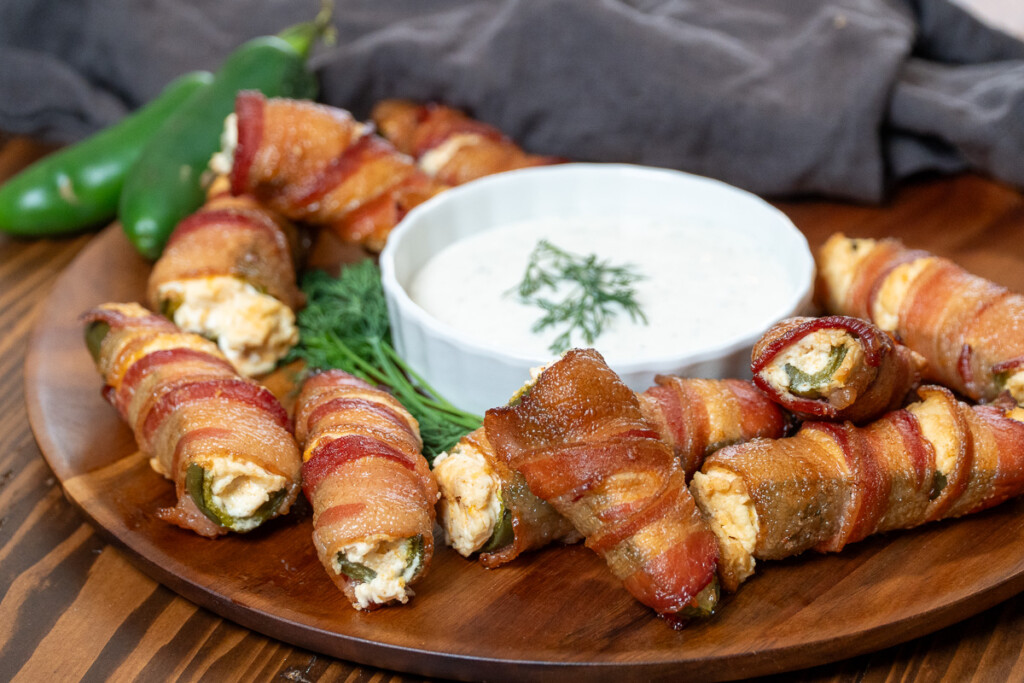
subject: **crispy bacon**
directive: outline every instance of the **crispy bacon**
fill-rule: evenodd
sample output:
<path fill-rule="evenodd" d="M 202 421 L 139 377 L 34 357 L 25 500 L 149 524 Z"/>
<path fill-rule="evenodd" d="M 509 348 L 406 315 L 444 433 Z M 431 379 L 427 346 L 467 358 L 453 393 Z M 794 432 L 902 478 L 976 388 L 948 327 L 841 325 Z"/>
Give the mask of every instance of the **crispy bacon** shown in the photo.
<path fill-rule="evenodd" d="M 313 538 L 320 560 L 328 574 L 357 608 L 354 579 L 335 570 L 334 560 L 345 548 L 354 544 L 422 537 L 423 553 L 421 565 L 409 584 L 425 575 L 433 550 L 434 505 L 438 498 L 437 485 L 421 452 L 422 444 L 415 419 L 390 395 L 341 371 L 334 370 L 314 375 L 305 382 L 296 404 L 296 433 L 304 449 L 302 469 L 305 493 L 313 507 Z M 383 606 L 374 602 L 369 609 Z"/>
<path fill-rule="evenodd" d="M 870 535 L 977 512 L 1024 493 L 1024 424 L 1006 416 L 994 406 L 970 406 L 956 399 L 948 389 L 929 385 L 918 390 L 921 401 L 859 428 L 850 423 L 807 422 L 794 437 L 775 440 L 758 440 L 722 449 L 705 460 L 700 477 L 724 470 L 740 480 L 756 513 L 756 543 L 752 555 L 758 559 L 782 559 L 811 549 L 833 553 Z M 716 507 L 701 486 L 693 486 L 700 507 L 712 518 Z M 723 583 L 733 590 L 744 577 L 732 575 L 728 563 L 723 568 Z M 944 469 L 937 456 L 940 448 L 949 450 L 955 460 Z M 930 420 L 926 430 L 922 420 Z"/>
<path fill-rule="evenodd" d="M 212 343 L 194 334 L 182 333 L 170 323 L 135 304 L 105 304 L 84 314 L 85 323 L 107 323 L 111 328 L 102 341 L 97 362 L 106 382 L 105 393 L 134 431 L 140 450 L 148 457 L 156 470 L 176 483 L 177 506 L 156 513 L 165 520 L 212 538 L 229 530 L 202 512 L 185 485 L 190 464 L 207 468 L 222 458 L 255 465 L 272 475 L 284 476 L 286 487 L 273 515 L 286 513 L 299 493 L 300 455 L 290 432 L 288 416 L 271 393 L 254 382 L 240 378 Z"/>
<path fill-rule="evenodd" d="M 761 437 L 778 438 L 788 434 L 794 423 L 788 414 L 750 382 L 731 379 L 693 379 L 661 375 L 655 377 L 656 385 L 637 395 L 645 420 L 655 427 L 662 439 L 672 447 L 687 477 L 698 470 L 705 457 L 719 448 Z"/>
<path fill-rule="evenodd" d="M 718 552 L 715 538 L 698 513 L 686 487 L 685 476 L 669 446 L 656 437 L 642 415 L 638 399 L 607 366 L 601 356 L 594 350 L 571 350 L 545 371 L 518 405 L 488 410 L 485 419 L 486 434 L 499 458 L 523 475 L 531 490 L 568 518 L 634 597 L 664 615 L 678 614 L 691 605 L 700 592 L 712 586 Z"/>
<path fill-rule="evenodd" d="M 521 474 L 509 468 L 495 453 L 487 438 L 485 429 L 482 427 L 463 437 L 462 441 L 466 443 L 483 457 L 488 469 L 497 480 L 503 506 L 511 517 L 513 538 L 509 544 L 490 552 L 482 552 L 478 559 L 486 568 L 495 568 L 513 560 L 523 553 L 543 547 L 553 542 L 574 543 L 582 538 L 569 521 L 555 510 L 552 506 L 532 492 Z"/>
<path fill-rule="evenodd" d="M 435 103 L 419 104 L 402 100 L 384 100 L 374 108 L 371 117 L 384 136 L 394 144 L 397 149 L 412 156 L 439 181 L 449 185 L 457 185 L 488 175 L 521 168 L 559 163 L 565 160 L 554 157 L 528 154 L 494 127 L 471 118 L 459 110 Z M 432 165 L 429 159 L 432 152 L 445 154 L 445 158 Z M 443 151 L 446 145 L 451 145 L 450 154 Z"/>
<path fill-rule="evenodd" d="M 300 308 L 305 300 L 296 283 L 296 266 L 299 254 L 298 233 L 292 224 L 272 211 L 259 205 L 253 198 L 245 196 L 234 197 L 222 194 L 209 199 L 200 210 L 183 220 L 172 234 L 160 259 L 155 263 L 148 282 L 147 298 L 154 310 L 161 307 L 157 289 L 166 282 L 214 276 L 233 276 L 276 298 L 292 309 Z"/>
<path fill-rule="evenodd" d="M 231 177 L 232 192 L 237 195 L 250 194 L 267 207 L 291 219 L 330 228 L 346 241 L 359 243 L 373 250 L 381 250 L 389 232 L 410 209 L 444 189 L 444 185 L 424 176 L 410 158 L 357 122 L 347 111 L 310 102 L 277 98 L 268 99 L 258 92 L 246 91 L 239 94 L 236 101 L 238 137 Z"/>
<path fill-rule="evenodd" d="M 892 333 L 903 343 L 923 356 L 927 362 L 924 378 L 941 383 L 973 399 L 994 400 L 1005 387 L 1007 371 L 1018 367 L 1024 359 L 1024 297 L 968 272 L 951 261 L 921 251 L 908 249 L 896 240 L 851 240 L 837 233 L 827 241 L 819 256 L 819 270 L 825 273 L 849 273 L 844 277 L 821 277 L 819 296 L 832 313 L 864 317 L 879 323 L 875 315 L 886 280 L 903 264 L 913 264 L 916 270 L 901 289 L 898 301 L 886 301 L 896 319 Z M 847 269 L 842 262 L 846 255 L 867 249 L 866 255 L 857 255 Z M 1014 395 L 1018 402 L 1024 399 L 1024 382 Z"/>
<path fill-rule="evenodd" d="M 672 447 L 688 479 L 698 469 L 706 456 L 723 446 L 761 437 L 778 438 L 790 433 L 796 424 L 789 414 L 749 382 L 740 380 L 713 380 L 658 376 L 656 385 L 636 395 L 644 418 L 652 428 L 629 430 L 621 435 L 660 439 Z M 513 518 L 513 539 L 510 544 L 493 552 L 481 553 L 479 559 L 484 566 L 491 568 L 507 563 L 523 553 L 543 547 L 554 541 L 573 543 L 579 540 L 579 535 L 569 521 L 556 512 L 551 505 L 531 491 L 522 474 L 509 468 L 494 452 L 482 428 L 462 438 L 484 459 L 487 469 L 499 484 L 502 503 Z"/>
<path fill-rule="evenodd" d="M 819 318 L 799 317 L 783 320 L 768 330 L 753 348 L 751 368 L 756 386 L 781 405 L 802 419 L 850 420 L 856 423 L 867 422 L 901 406 L 906 396 L 918 385 L 925 359 L 893 339 L 873 324 L 861 319 L 844 316 L 828 316 Z M 770 372 L 782 353 L 817 331 L 835 330 L 847 333 L 861 353 L 857 356 L 847 353 L 848 369 L 829 378 L 837 384 L 827 396 L 809 397 L 794 393 L 793 388 L 773 382 Z M 827 357 L 832 350 L 828 347 L 815 349 Z"/>

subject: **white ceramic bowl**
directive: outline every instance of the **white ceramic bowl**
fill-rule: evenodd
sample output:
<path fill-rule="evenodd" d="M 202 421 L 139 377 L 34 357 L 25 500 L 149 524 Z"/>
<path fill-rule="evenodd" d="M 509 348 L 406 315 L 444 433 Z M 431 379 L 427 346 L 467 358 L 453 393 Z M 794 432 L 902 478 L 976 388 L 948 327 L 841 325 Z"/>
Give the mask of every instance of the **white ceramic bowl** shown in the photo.
<path fill-rule="evenodd" d="M 415 276 L 429 259 L 448 245 L 475 233 L 527 219 L 621 217 L 623 221 L 637 215 L 705 226 L 726 240 L 743 240 L 755 245 L 764 258 L 776 261 L 786 275 L 785 292 L 766 315 L 772 322 L 808 310 L 813 285 L 815 265 L 805 238 L 782 213 L 754 195 L 720 182 L 676 171 L 617 164 L 567 164 L 508 172 L 484 178 L 444 192 L 413 210 L 391 234 L 380 260 L 396 351 L 439 392 L 457 406 L 482 414 L 486 409 L 503 404 L 529 377 L 529 369 L 551 361 L 551 357 L 516 354 L 463 338 L 453 327 L 436 319 L 410 298 L 408 291 Z M 762 321 L 719 343 L 682 354 L 615 361 L 610 365 L 637 392 L 651 386 L 655 375 L 663 373 L 695 377 L 749 377 L 750 348 L 766 329 Z"/>

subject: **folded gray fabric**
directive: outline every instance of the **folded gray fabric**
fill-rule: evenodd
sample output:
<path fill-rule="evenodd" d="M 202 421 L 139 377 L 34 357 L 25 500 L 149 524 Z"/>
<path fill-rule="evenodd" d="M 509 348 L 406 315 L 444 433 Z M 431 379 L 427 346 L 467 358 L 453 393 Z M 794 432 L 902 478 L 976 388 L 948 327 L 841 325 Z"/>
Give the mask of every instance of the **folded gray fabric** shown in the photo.
<path fill-rule="evenodd" d="M 443 101 L 495 125 L 530 151 L 578 160 L 631 162 L 675 168 L 714 177 L 769 197 L 813 195 L 878 202 L 891 184 L 918 173 L 974 169 L 1024 188 L 1024 44 L 990 28 L 943 0 L 470 0 L 336 0 L 337 44 L 320 49 L 313 59 L 322 83 L 322 100 L 365 116 L 376 101 L 388 97 Z M 320 4 L 282 0 L 185 0 L 127 3 L 104 0 L 4 0 L 0 14 L 0 129 L 68 142 L 109 123 L 154 95 L 175 75 L 194 68 L 212 69 L 240 42 L 313 17 Z"/>

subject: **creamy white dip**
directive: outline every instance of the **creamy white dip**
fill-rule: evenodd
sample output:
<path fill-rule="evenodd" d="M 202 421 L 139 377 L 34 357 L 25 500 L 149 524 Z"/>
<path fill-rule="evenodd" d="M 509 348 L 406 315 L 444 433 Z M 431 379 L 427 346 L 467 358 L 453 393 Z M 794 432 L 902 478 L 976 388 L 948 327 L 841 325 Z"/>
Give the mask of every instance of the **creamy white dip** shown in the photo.
<path fill-rule="evenodd" d="M 532 251 L 542 238 L 576 255 L 596 254 L 611 265 L 630 265 L 644 277 L 633 285 L 637 300 L 647 318 L 647 324 L 632 321 L 626 312 L 620 312 L 593 345 L 611 363 L 683 354 L 719 345 L 746 333 L 765 329 L 788 311 L 781 309 L 792 297 L 793 277 L 780 264 L 762 257 L 757 245 L 728 239 L 718 229 L 654 219 L 592 219 L 554 218 L 532 220 L 498 227 L 455 242 L 429 259 L 415 276 L 408 291 L 412 299 L 436 319 L 456 329 L 463 338 L 507 352 L 541 358 L 552 357 L 549 346 L 562 329 L 531 332 L 532 325 L 543 315 L 537 306 L 520 303 L 514 290 L 522 279 Z M 580 335 L 573 336 L 573 346 L 586 346 Z"/>

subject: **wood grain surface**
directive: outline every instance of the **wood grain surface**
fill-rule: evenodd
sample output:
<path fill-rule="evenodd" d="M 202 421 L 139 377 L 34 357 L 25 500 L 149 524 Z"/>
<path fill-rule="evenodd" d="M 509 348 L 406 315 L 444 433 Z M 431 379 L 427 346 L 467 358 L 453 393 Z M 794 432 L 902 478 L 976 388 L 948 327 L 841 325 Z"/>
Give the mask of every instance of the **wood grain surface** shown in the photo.
<path fill-rule="evenodd" d="M 58 275 L 93 238 L 86 235 L 62 240 L 23 241 L 0 236 L 0 369 L 4 391 L 0 396 L 0 586 L 0 678 L 27 680 L 353 680 L 414 680 L 418 678 L 352 664 L 264 637 L 198 607 L 147 577 L 127 561 L 129 556 L 106 544 L 63 497 L 56 478 L 41 457 L 27 423 L 22 368 L 39 303 L 45 300 Z M 966 267 L 1022 292 L 1024 284 L 1024 195 L 976 176 L 951 179 L 924 181 L 902 189 L 887 206 L 872 208 L 817 202 L 780 204 L 815 245 L 836 229 L 858 236 L 898 235 L 913 245 L 955 258 Z M 781 680 L 831 681 L 936 680 L 1008 680 L 1024 678 L 1022 597 L 1017 596 L 955 625 L 898 646 L 777 678 Z M 0 141 L 0 180 L 45 150 L 22 139 Z M 844 605 L 836 605 L 833 618 L 842 621 Z M 975 548 L 983 560 L 986 547 Z"/>

